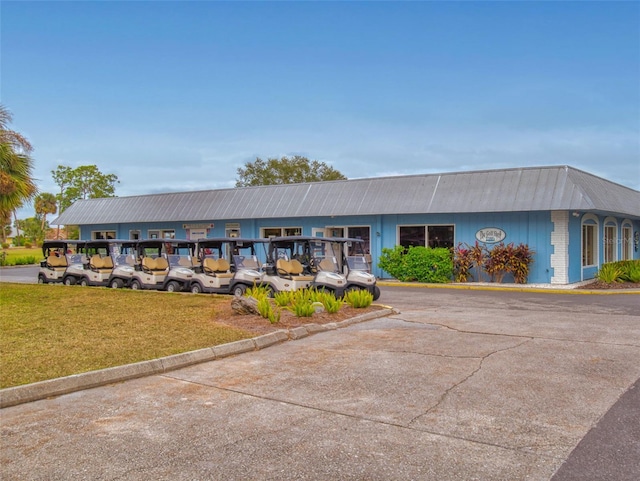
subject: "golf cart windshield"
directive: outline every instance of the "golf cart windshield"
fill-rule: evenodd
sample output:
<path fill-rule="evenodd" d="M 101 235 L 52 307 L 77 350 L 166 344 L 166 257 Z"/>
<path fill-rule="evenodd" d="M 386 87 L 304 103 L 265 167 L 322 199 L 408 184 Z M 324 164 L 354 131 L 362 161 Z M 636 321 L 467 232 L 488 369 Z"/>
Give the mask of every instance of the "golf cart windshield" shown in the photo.
<path fill-rule="evenodd" d="M 238 254 L 233 256 L 234 264 L 237 270 L 243 269 L 261 270 L 261 264 L 256 255 L 240 255 Z"/>
<path fill-rule="evenodd" d="M 347 263 L 349 270 L 354 270 L 370 272 L 370 266 L 365 256 L 363 255 L 359 255 L 355 256 L 347 256 Z"/>
<path fill-rule="evenodd" d="M 312 265 L 318 269 L 318 270 L 330 272 L 338 272 L 339 270 L 335 248 L 330 241 L 322 240 L 312 240 L 310 243 L 310 253 L 312 261 Z"/>

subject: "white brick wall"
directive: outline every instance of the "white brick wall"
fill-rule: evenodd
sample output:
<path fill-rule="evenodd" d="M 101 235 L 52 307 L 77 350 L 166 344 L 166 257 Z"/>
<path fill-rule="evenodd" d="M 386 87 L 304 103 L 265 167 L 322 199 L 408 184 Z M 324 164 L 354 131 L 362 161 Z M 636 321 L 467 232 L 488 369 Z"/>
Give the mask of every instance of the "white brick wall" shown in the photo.
<path fill-rule="evenodd" d="M 554 252 L 550 257 L 550 264 L 553 269 L 554 274 L 551 279 L 551 284 L 568 284 L 568 259 L 569 231 L 568 227 L 569 221 L 569 211 L 551 211 L 551 220 L 554 224 L 554 228 L 551 234 L 551 242 Z"/>

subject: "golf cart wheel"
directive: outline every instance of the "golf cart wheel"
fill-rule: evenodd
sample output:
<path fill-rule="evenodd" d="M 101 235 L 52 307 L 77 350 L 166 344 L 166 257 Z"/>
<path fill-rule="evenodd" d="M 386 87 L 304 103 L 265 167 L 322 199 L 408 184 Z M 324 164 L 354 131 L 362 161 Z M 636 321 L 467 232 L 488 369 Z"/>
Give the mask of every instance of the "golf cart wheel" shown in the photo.
<path fill-rule="evenodd" d="M 64 277 L 63 284 L 67 286 L 71 286 L 76 284 L 76 280 L 75 278 L 71 276 Z"/>
<path fill-rule="evenodd" d="M 380 289 L 378 286 L 374 286 L 373 299 L 375 301 L 380 298 L 381 293 Z"/>
<path fill-rule="evenodd" d="M 130 286 L 132 290 L 139 290 L 141 289 L 141 285 L 139 281 L 137 280 L 132 280 Z"/>
<path fill-rule="evenodd" d="M 114 289 L 118 289 L 123 287 L 124 285 L 123 281 L 120 279 L 113 279 L 110 284 L 110 287 Z"/>
<path fill-rule="evenodd" d="M 203 292 L 202 286 L 197 282 L 195 282 L 191 287 L 191 292 L 195 294 L 198 294 Z"/>
<path fill-rule="evenodd" d="M 247 286 L 243 284 L 238 284 L 234 286 L 233 291 L 233 295 L 237 297 L 242 297 L 246 291 L 247 290 Z"/>
<path fill-rule="evenodd" d="M 38 284 L 46 284 L 47 282 L 47 280 L 45 276 L 41 274 L 38 277 Z"/>
<path fill-rule="evenodd" d="M 82 278 L 80 281 L 80 286 L 85 287 L 87 287 L 89 285 L 88 280 L 87 278 Z"/>
<path fill-rule="evenodd" d="M 180 285 L 176 282 L 175 281 L 171 281 L 167 284 L 166 289 L 166 291 L 169 292 L 177 292 L 181 291 Z"/>

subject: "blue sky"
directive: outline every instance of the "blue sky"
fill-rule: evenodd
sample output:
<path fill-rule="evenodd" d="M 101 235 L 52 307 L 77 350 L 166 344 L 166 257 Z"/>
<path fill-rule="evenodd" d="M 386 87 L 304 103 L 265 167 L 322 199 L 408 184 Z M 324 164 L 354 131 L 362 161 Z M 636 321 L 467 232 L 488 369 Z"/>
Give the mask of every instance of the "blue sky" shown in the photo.
<path fill-rule="evenodd" d="M 117 196 L 234 187 L 238 168 L 256 159 L 298 154 L 330 164 L 350 178 L 566 164 L 640 190 L 640 2 L 11 2 L 0 2 L 0 102 L 14 114 L 13 128 L 25 134 L 34 145 L 35 172 L 41 191 L 57 192 L 50 173 L 59 164 L 73 166 L 96 164 L 104 173 L 115 173 L 120 179 Z"/>

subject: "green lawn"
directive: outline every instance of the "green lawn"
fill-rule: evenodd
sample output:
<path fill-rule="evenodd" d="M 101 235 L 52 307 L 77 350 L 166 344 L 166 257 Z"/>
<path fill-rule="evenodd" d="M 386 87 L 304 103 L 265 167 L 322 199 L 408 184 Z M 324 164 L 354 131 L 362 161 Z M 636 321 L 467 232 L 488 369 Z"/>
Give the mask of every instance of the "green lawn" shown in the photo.
<path fill-rule="evenodd" d="M 0 250 L 0 255 L 5 257 L 4 265 L 15 265 L 38 264 L 43 258 L 42 249 L 38 247 L 29 248 L 21 247 L 12 247 Z"/>
<path fill-rule="evenodd" d="M 0 389 L 73 374 L 147 360 L 252 337 L 251 333 L 221 325 L 223 313 L 228 316 L 229 297 L 144 291 L 121 290 L 54 285 L 29 285 L 2 283 L 0 290 Z"/>

